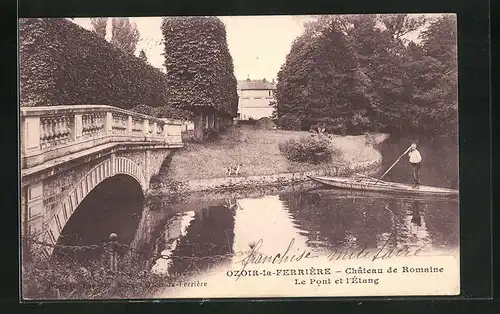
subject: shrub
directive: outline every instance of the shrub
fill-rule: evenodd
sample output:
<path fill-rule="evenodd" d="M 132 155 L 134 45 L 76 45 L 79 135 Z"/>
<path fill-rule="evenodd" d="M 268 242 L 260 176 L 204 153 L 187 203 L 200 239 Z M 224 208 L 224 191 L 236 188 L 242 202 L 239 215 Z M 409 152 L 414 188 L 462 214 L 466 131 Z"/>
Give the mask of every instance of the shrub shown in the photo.
<path fill-rule="evenodd" d="M 352 116 L 352 117 L 350 121 L 350 126 L 352 130 L 350 130 L 354 133 L 361 133 L 371 128 L 371 121 L 369 118 L 358 112 Z"/>
<path fill-rule="evenodd" d="M 277 120 L 277 124 L 281 129 L 288 130 L 294 130 L 296 131 L 301 130 L 301 123 L 300 119 L 296 116 L 292 115 L 282 115 L 284 116 L 280 116 Z"/>
<path fill-rule="evenodd" d="M 365 135 L 365 145 L 370 146 L 374 146 L 376 143 L 375 137 L 372 133 L 368 132 L 366 132 Z"/>
<path fill-rule="evenodd" d="M 288 160 L 298 162 L 305 162 L 314 164 L 318 164 L 324 162 L 328 162 L 332 160 L 332 157 L 336 157 L 340 154 L 340 150 L 332 146 L 331 141 L 325 136 L 305 136 L 297 140 L 293 139 L 288 140 L 279 144 L 279 148 L 281 152 Z"/>
<path fill-rule="evenodd" d="M 255 125 L 257 121 L 258 120 L 252 119 L 254 118 L 250 118 L 247 120 L 239 120 L 238 123 L 242 125 Z"/>
<path fill-rule="evenodd" d="M 108 259 L 100 259 L 96 261 L 82 263 L 71 260 L 52 259 L 38 259 L 23 265 L 22 287 L 23 298 L 28 299 L 74 299 L 135 298 L 148 297 L 173 279 L 167 275 L 154 273 L 144 269 L 139 263 L 129 263 L 122 259 L 118 266 L 118 272 L 114 273 L 110 272 L 107 263 Z"/>
<path fill-rule="evenodd" d="M 257 120 L 255 126 L 258 129 L 268 130 L 272 130 L 275 129 L 276 126 L 274 122 L 268 117 L 264 117 Z"/>

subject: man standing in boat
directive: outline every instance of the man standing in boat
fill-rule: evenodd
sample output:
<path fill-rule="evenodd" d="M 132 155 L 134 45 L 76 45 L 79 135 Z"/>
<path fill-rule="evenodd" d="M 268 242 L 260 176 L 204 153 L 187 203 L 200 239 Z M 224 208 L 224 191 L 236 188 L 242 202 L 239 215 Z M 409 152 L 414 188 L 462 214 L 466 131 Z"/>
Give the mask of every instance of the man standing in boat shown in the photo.
<path fill-rule="evenodd" d="M 420 163 L 422 159 L 420 152 L 417 150 L 417 146 L 414 142 L 410 147 L 409 154 L 408 152 L 409 160 L 409 161 L 412 167 L 412 175 L 414 183 L 414 187 L 416 188 L 420 185 L 419 177 Z"/>

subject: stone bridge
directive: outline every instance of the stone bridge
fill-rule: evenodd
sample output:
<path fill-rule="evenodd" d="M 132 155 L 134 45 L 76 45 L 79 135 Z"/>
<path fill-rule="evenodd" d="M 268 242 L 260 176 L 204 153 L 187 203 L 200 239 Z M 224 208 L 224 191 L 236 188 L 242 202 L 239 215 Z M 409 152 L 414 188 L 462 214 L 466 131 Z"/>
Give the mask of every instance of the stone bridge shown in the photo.
<path fill-rule="evenodd" d="M 159 171 L 165 159 L 173 150 L 183 147 L 181 136 L 181 123 L 159 119 L 109 106 L 91 105 L 79 105 L 77 106 L 23 107 L 20 112 L 21 174 L 21 234 L 51 244 L 56 244 L 60 234 L 66 223 L 88 194 L 103 181 L 118 175 L 124 175 L 133 178 L 142 188 L 143 194 L 148 191 L 150 178 Z M 51 247 L 41 247 L 44 254 L 49 255 L 53 252 Z"/>

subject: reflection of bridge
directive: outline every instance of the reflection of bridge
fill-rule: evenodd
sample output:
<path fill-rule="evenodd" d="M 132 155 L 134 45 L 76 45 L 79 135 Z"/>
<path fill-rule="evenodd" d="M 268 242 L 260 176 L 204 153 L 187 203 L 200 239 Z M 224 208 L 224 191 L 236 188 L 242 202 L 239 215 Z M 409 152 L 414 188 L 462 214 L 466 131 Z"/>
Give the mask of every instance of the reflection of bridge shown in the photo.
<path fill-rule="evenodd" d="M 173 149 L 182 147 L 181 124 L 170 122 L 109 106 L 88 105 L 83 106 L 21 107 L 21 127 L 20 131 L 21 151 L 21 208 L 22 234 L 32 236 L 49 243 L 56 243 L 60 234 L 66 223 L 82 201 L 100 182 L 119 174 L 128 175 L 139 183 L 144 193 L 148 190 L 151 177 L 158 172 L 165 158 Z M 51 249 L 44 252 L 50 255 Z"/>

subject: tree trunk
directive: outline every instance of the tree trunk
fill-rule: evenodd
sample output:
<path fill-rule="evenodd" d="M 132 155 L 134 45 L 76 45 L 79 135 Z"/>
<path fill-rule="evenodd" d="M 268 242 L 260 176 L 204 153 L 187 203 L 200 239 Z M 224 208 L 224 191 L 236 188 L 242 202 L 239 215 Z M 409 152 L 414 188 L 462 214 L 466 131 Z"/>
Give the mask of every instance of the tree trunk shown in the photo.
<path fill-rule="evenodd" d="M 211 112 L 209 112 L 208 117 L 208 128 L 210 129 L 214 129 L 214 114 L 211 110 Z"/>
<path fill-rule="evenodd" d="M 202 141 L 203 139 L 204 119 L 203 111 L 202 110 L 198 110 L 195 112 L 194 123 L 194 140 L 197 141 Z"/>
<path fill-rule="evenodd" d="M 218 113 L 217 111 L 214 115 L 214 125 L 215 123 L 214 127 L 216 131 L 219 131 L 220 129 L 220 118 Z"/>

